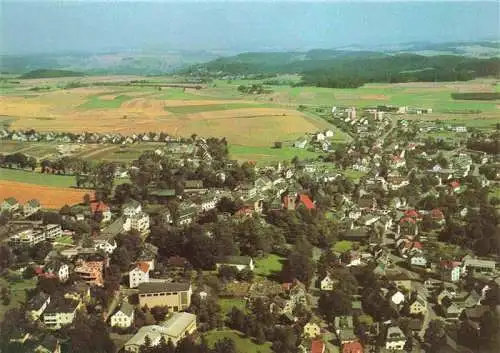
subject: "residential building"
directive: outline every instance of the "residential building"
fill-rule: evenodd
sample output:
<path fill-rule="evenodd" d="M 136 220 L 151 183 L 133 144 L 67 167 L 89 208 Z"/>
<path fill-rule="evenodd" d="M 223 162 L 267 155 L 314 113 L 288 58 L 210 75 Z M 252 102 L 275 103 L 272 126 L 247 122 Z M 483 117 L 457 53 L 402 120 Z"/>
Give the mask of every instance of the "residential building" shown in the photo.
<path fill-rule="evenodd" d="M 342 345 L 342 348 L 341 352 L 344 353 L 364 353 L 363 347 L 360 342 L 356 341 L 352 342 L 348 342 Z"/>
<path fill-rule="evenodd" d="M 14 246 L 33 246 L 37 244 L 46 240 L 46 236 L 44 232 L 38 229 L 36 229 L 29 227 L 31 228 L 26 228 L 18 231 L 14 234 L 9 237 L 9 243 Z"/>
<path fill-rule="evenodd" d="M 14 212 L 18 210 L 20 206 L 18 202 L 15 198 L 11 197 L 5 199 L 2 204 L 1 207 L 1 211 L 3 211 Z"/>
<path fill-rule="evenodd" d="M 101 222 L 109 222 L 111 219 L 112 215 L 109 206 L 104 203 L 105 202 L 99 201 L 95 201 L 90 203 L 90 209 L 92 217 L 98 217 L 96 216 L 100 214 L 101 219 Z"/>
<path fill-rule="evenodd" d="M 150 219 L 149 215 L 147 213 L 141 212 L 139 213 L 134 215 L 126 219 L 124 223 L 123 227 L 125 231 L 135 230 L 141 233 L 141 234 L 145 234 L 149 233 Z"/>
<path fill-rule="evenodd" d="M 230 256 L 219 260 L 216 264 L 216 268 L 218 269 L 222 266 L 229 266 L 237 268 L 240 271 L 244 269 L 248 269 L 252 271 L 254 270 L 254 263 L 252 258 L 247 256 Z"/>
<path fill-rule="evenodd" d="M 123 301 L 118 311 L 113 314 L 110 319 L 110 323 L 112 327 L 126 328 L 130 327 L 133 323 L 134 319 L 134 308 L 130 303 Z"/>
<path fill-rule="evenodd" d="M 413 315 L 420 314 L 425 314 L 427 310 L 427 303 L 426 299 L 422 295 L 418 294 L 409 302 L 409 313 Z"/>
<path fill-rule="evenodd" d="M 462 268 L 460 267 L 461 263 L 456 261 L 441 261 L 439 265 L 439 272 L 441 277 L 443 281 L 447 281 L 456 282 L 460 280 Z"/>
<path fill-rule="evenodd" d="M 137 201 L 135 200 L 131 200 L 122 206 L 122 215 L 127 218 L 129 218 L 141 213 L 142 212 L 142 208 L 141 204 Z"/>
<path fill-rule="evenodd" d="M 396 305 L 400 305 L 404 303 L 405 302 L 405 298 L 404 294 L 400 291 L 399 290 L 394 293 L 390 295 L 390 301 Z"/>
<path fill-rule="evenodd" d="M 60 224 L 47 224 L 45 225 L 40 227 L 40 228 L 45 234 L 46 239 L 49 240 L 53 240 L 61 237 L 63 232 Z"/>
<path fill-rule="evenodd" d="M 103 275 L 104 269 L 104 261 L 80 261 L 75 268 L 74 271 L 80 278 L 88 284 L 102 286 L 104 283 Z"/>
<path fill-rule="evenodd" d="M 34 321 L 40 318 L 50 302 L 51 297 L 47 294 L 41 291 L 28 301 L 26 311 L 29 318 Z"/>
<path fill-rule="evenodd" d="M 333 291 L 336 284 L 340 283 L 339 282 L 338 280 L 331 278 L 331 276 L 330 275 L 326 275 L 320 283 L 320 286 L 321 290 L 326 291 Z"/>
<path fill-rule="evenodd" d="M 417 254 L 413 256 L 412 255 L 409 259 L 411 267 L 412 266 L 426 267 L 427 265 L 427 260 L 423 254 Z"/>
<path fill-rule="evenodd" d="M 52 301 L 48 306 L 43 315 L 43 321 L 45 326 L 50 329 L 59 329 L 64 326 L 71 324 L 74 320 L 77 312 L 81 305 L 81 302 L 68 299 L 64 299 L 57 302 Z"/>
<path fill-rule="evenodd" d="M 311 343 L 311 347 L 310 352 L 313 353 L 324 353 L 326 347 L 323 341 L 321 340 L 313 340 Z"/>
<path fill-rule="evenodd" d="M 94 246 L 95 250 L 101 250 L 108 254 L 112 254 L 117 247 L 117 243 L 114 237 L 103 234 L 103 235 L 93 238 Z"/>
<path fill-rule="evenodd" d="M 34 349 L 34 353 L 61 353 L 61 345 L 58 339 L 51 335 L 46 335 L 39 343 Z"/>
<path fill-rule="evenodd" d="M 303 329 L 303 334 L 305 337 L 313 339 L 319 337 L 321 333 L 321 329 L 320 329 L 319 325 L 313 322 L 310 322 L 306 324 Z"/>
<path fill-rule="evenodd" d="M 138 262 L 134 268 L 130 271 L 129 272 L 129 282 L 130 288 L 137 288 L 141 283 L 145 283 L 149 282 L 149 274 L 150 268 L 149 263 L 145 262 Z"/>
<path fill-rule="evenodd" d="M 387 350 L 403 350 L 404 347 L 406 343 L 406 337 L 400 328 L 396 326 L 392 326 L 387 329 L 386 341 L 386 345 L 385 346 Z"/>
<path fill-rule="evenodd" d="M 34 199 L 27 201 L 23 206 L 23 213 L 25 217 L 27 217 L 36 213 L 41 209 L 41 206 L 39 201 L 35 199 Z"/>
<path fill-rule="evenodd" d="M 48 263 L 44 268 L 44 276 L 47 277 L 53 277 L 58 278 L 60 282 L 66 282 L 69 278 L 69 266 L 66 264 L 59 261 L 53 261 L 55 262 Z"/>
<path fill-rule="evenodd" d="M 151 346 L 157 346 L 163 337 L 167 342 L 170 341 L 175 345 L 183 338 L 194 333 L 197 329 L 196 322 L 196 315 L 182 312 L 184 313 L 175 313 L 166 321 L 158 325 L 143 326 L 131 339 L 125 343 L 124 348 L 125 352 L 138 353 L 145 342 L 147 336 L 151 342 Z"/>
<path fill-rule="evenodd" d="M 483 260 L 469 257 L 465 257 L 462 264 L 462 273 L 467 273 L 470 271 L 475 274 L 480 273 L 492 273 L 495 269 L 495 261 L 491 260 Z"/>
<path fill-rule="evenodd" d="M 145 304 L 149 307 L 160 306 L 167 306 L 169 310 L 175 312 L 183 310 L 190 306 L 191 301 L 192 289 L 190 283 L 168 282 L 150 282 L 148 283 L 143 283 L 139 284 L 139 303 L 142 308 Z"/>

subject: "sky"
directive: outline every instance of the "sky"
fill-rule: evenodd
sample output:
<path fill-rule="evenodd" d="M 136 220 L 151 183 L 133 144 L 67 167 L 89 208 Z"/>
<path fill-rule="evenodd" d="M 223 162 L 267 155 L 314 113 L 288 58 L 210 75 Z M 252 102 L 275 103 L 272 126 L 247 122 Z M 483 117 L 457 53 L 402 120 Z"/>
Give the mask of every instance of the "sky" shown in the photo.
<path fill-rule="evenodd" d="M 462 2 L 422 0 L 418 2 L 385 0 L 376 2 L 372 0 L 353 1 L 341 0 L 320 2 L 307 0 L 291 2 L 282 0 L 254 2 L 238 0 L 224 1 L 193 0 L 189 1 L 172 0 L 168 1 L 156 0 L 137 2 L 129 0 L 111 0 L 107 1 L 39 0 L 35 2 L 0 0 L 0 53 L 7 54 L 85 52 L 97 53 L 115 51 L 225 50 L 234 52 L 272 50 L 304 50 L 316 48 L 333 48 L 352 45 L 371 46 L 409 42 L 439 42 L 499 39 L 500 33 L 499 6 L 497 2 L 486 2 L 474 1 Z"/>

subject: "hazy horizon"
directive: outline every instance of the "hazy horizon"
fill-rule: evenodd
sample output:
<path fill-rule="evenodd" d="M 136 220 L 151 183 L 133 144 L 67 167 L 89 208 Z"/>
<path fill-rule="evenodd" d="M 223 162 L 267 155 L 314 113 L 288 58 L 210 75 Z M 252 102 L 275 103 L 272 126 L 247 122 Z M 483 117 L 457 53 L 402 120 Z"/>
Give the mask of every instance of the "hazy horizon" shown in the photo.
<path fill-rule="evenodd" d="M 291 2 L 283 1 L 271 2 L 217 1 L 163 2 L 159 1 L 135 2 L 128 0 L 109 2 L 82 2 L 70 1 L 56 2 L 47 0 L 36 2 L 1 2 L 1 38 L 0 45 L 2 54 L 22 54 L 80 52 L 147 51 L 189 50 L 196 51 L 227 51 L 306 50 L 316 48 L 330 48 L 359 45 L 364 47 L 413 42 L 440 42 L 488 40 L 499 40 L 499 19 L 498 2 L 421 1 L 417 2 L 386 1 L 376 2 L 368 0 L 358 2 L 338 1 L 317 2 L 305 1 Z"/>

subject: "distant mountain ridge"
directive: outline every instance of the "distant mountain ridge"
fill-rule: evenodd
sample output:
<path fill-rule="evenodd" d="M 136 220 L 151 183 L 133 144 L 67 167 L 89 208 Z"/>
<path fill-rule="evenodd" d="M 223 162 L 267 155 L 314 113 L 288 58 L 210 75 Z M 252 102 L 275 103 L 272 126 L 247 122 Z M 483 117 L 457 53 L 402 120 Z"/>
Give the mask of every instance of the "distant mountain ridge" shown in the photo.
<path fill-rule="evenodd" d="M 275 51 L 249 52 L 238 54 L 232 50 L 222 51 L 179 51 L 175 50 L 140 52 L 77 53 L 51 54 L 7 55 L 0 56 L 0 71 L 4 73 L 23 74 L 33 70 L 42 69 L 69 70 L 94 75 L 103 74 L 158 75 L 182 71 L 195 67 L 225 65 L 224 68 L 237 67 L 245 64 L 249 69 L 253 66 L 262 68 L 262 63 L 264 59 L 269 61 L 265 66 L 269 72 L 275 72 L 279 69 L 292 72 L 314 69 L 316 65 L 322 66 L 327 60 L 338 59 L 380 58 L 404 54 L 418 54 L 422 56 L 458 55 L 470 58 L 485 58 L 500 57 L 500 41 L 474 41 L 472 42 L 440 43 L 425 43 L 421 42 L 374 46 L 369 48 L 355 45 L 334 49 L 314 49 L 307 51 Z"/>

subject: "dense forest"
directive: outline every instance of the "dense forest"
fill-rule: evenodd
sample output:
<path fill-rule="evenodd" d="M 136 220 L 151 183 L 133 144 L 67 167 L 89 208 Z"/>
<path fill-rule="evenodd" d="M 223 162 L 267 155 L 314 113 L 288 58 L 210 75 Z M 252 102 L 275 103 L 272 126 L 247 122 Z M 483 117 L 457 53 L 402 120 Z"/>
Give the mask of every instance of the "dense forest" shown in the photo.
<path fill-rule="evenodd" d="M 391 55 L 374 52 L 359 52 L 328 50 L 313 50 L 305 53 L 296 52 L 276 53 L 246 53 L 231 57 L 220 58 L 207 63 L 191 67 L 187 72 L 193 75 L 209 75 L 213 76 L 269 74 L 301 74 L 303 80 L 297 85 L 339 88 L 354 88 L 370 82 L 382 82 L 395 83 L 404 82 L 467 81 L 478 77 L 495 76 L 500 76 L 500 58 L 479 59 L 462 56 L 450 55 L 427 56 L 412 54 L 405 54 Z"/>

